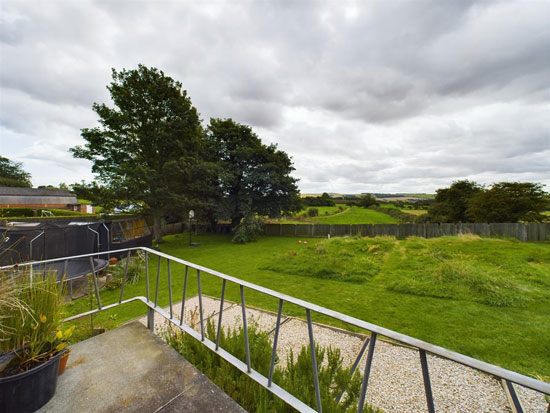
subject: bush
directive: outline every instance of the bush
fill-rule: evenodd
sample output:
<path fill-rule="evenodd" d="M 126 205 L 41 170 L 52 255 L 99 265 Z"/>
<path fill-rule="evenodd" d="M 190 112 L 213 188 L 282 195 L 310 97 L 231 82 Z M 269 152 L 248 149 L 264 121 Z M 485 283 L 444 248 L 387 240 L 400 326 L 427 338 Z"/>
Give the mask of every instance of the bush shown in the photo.
<path fill-rule="evenodd" d="M 384 213 L 393 217 L 397 219 L 401 223 L 411 223 L 415 222 L 416 218 L 415 216 L 404 212 L 396 208 L 384 208 L 376 206 L 372 206 L 368 208 L 383 213 Z"/>
<path fill-rule="evenodd" d="M 193 338 L 172 327 L 169 327 L 160 333 L 166 341 L 214 382 L 246 410 L 252 412 L 294 412 L 295 410 Z M 357 372 L 352 376 L 349 369 L 343 368 L 339 349 L 322 349 L 316 346 L 316 356 L 319 367 L 319 379 L 323 411 L 330 412 L 347 412 L 356 411 L 362 380 L 361 374 Z M 316 406 L 310 347 L 303 346 L 295 361 L 292 352 L 287 360 L 287 368 L 275 367 L 273 381 L 302 401 L 312 407 Z M 251 362 L 252 367 L 266 377 L 269 371 L 272 349 L 272 343 L 267 333 L 259 330 L 255 323 L 251 321 L 248 332 Z M 220 346 L 244 362 L 245 356 L 244 329 L 240 328 L 226 331 L 222 329 L 220 335 Z M 206 327 L 206 337 L 215 342 L 216 330 L 213 321 L 209 320 Z M 342 393 L 346 394 L 338 404 L 334 399 Z M 375 412 L 372 408 L 366 406 L 364 412 Z M 327 362 L 322 365 L 326 357 Z"/>
<path fill-rule="evenodd" d="M 128 265 L 128 270 L 126 279 L 126 283 L 133 284 L 138 282 L 145 269 L 145 259 L 143 251 L 138 251 L 134 257 L 130 257 Z M 127 259 L 121 259 L 110 270 L 113 278 L 105 285 L 105 288 L 109 290 L 114 290 L 118 288 L 122 285 L 126 266 Z"/>
<path fill-rule="evenodd" d="M 33 215 L 33 210 L 30 208 L 0 208 L 0 217 L 32 217 Z"/>
<path fill-rule="evenodd" d="M 248 215 L 243 218 L 240 224 L 235 227 L 232 242 L 237 243 L 245 243 L 257 240 L 257 236 L 263 232 L 263 224 L 261 220 L 257 217 L 253 215 Z"/>
<path fill-rule="evenodd" d="M 309 208 L 307 212 L 308 217 L 314 217 L 319 216 L 319 212 L 318 208 Z"/>

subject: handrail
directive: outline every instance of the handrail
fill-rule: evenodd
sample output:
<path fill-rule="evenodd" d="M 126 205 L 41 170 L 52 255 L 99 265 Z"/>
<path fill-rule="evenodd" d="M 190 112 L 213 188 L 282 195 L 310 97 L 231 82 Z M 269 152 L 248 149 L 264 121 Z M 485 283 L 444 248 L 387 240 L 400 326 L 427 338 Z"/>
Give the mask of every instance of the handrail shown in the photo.
<path fill-rule="evenodd" d="M 147 291 L 146 297 L 139 296 L 122 301 L 126 277 L 125 273 L 118 303 L 102 306 L 96 290 L 98 308 L 69 318 L 66 321 L 72 320 L 136 300 L 144 302 L 148 307 L 150 313 L 148 317 L 150 329 L 154 324 L 154 319 L 150 314 L 157 312 L 181 329 L 203 343 L 264 387 L 300 411 L 311 411 L 311 409 L 296 398 L 272 382 L 272 370 L 274 365 L 283 301 L 294 304 L 306 309 L 307 321 L 311 348 L 314 349 L 314 341 L 311 318 L 311 311 L 333 318 L 371 332 L 359 406 L 359 411 L 362 411 L 368 384 L 369 374 L 377 336 L 380 335 L 416 348 L 419 352 L 429 412 L 434 411 L 434 407 L 427 362 L 426 353 L 430 353 L 501 378 L 509 384 L 514 383 L 545 394 L 550 394 L 550 384 L 464 355 L 356 318 L 237 278 L 146 247 L 135 247 L 118 250 L 100 252 L 99 255 L 127 252 L 129 258 L 132 251 L 144 250 L 147 264 L 149 254 L 156 255 L 158 259 L 155 298 L 153 302 L 149 296 L 149 271 L 146 267 Z M 223 280 L 218 326 L 221 326 L 226 281 L 234 283 L 240 286 L 243 311 L 243 325 L 247 339 L 246 314 L 244 300 L 244 287 L 279 299 L 279 306 L 269 378 L 261 375 L 251 368 L 248 344 L 246 339 L 246 364 L 219 347 L 218 338 L 215 343 L 205 338 L 200 281 L 201 272 L 210 274 Z M 197 332 L 183 322 L 183 312 L 185 304 L 188 274 L 189 267 L 195 269 L 197 273 L 201 333 Z M 172 288 L 170 268 L 170 261 L 186 266 L 181 319 L 175 318 L 172 309 Z M 166 259 L 168 264 L 168 273 L 170 312 L 166 312 L 157 306 L 161 263 L 161 259 Z M 1 271 L 30 265 L 43 264 L 71 259 L 98 256 L 98 252 L 70 257 L 66 257 L 0 267 Z M 318 378 L 314 373 L 317 407 L 317 411 L 322 411 Z M 314 350 L 312 353 L 312 365 L 315 374 L 317 368 Z M 91 260 L 92 273 L 95 284 L 97 276 Z"/>

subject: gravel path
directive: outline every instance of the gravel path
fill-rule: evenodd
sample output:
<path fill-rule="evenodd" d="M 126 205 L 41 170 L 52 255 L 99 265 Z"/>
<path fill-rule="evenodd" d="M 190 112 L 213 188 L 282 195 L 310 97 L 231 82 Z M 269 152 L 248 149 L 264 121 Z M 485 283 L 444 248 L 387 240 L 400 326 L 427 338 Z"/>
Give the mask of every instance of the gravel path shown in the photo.
<path fill-rule="evenodd" d="M 418 351 L 377 339 L 367 394 L 367 401 L 372 405 L 382 409 L 387 412 L 423 412 L 427 411 L 420 361 Z M 435 407 L 437 412 L 512 412 L 504 390 L 499 380 L 489 375 L 453 362 L 428 354 L 428 362 Z M 344 366 L 351 366 L 358 356 L 366 337 L 330 327 L 313 323 L 314 341 L 323 347 L 334 346 L 340 348 Z M 280 329 L 278 347 L 279 365 L 284 366 L 292 348 L 296 358 L 302 346 L 309 346 L 307 323 L 299 319 L 291 318 L 282 323 Z M 525 412 L 546 413 L 548 404 L 540 393 L 516 385 L 515 388 Z M 247 307 L 247 320 L 250 326 L 253 322 L 263 331 L 272 331 L 276 324 L 276 314 Z M 223 328 L 234 328 L 242 325 L 242 310 L 239 304 L 225 301 L 222 321 Z M 187 324 L 196 321 L 195 330 L 200 331 L 198 311 L 198 296 L 186 300 L 184 317 Z M 217 324 L 220 301 L 209 297 L 202 297 L 204 320 L 210 318 Z M 162 316 L 155 314 L 155 325 L 158 331 L 167 323 Z M 181 302 L 173 305 L 173 313 L 179 319 Z M 359 363 L 359 369 L 363 374 L 367 351 Z M 138 320 L 146 326 L 148 318 L 144 317 Z"/>

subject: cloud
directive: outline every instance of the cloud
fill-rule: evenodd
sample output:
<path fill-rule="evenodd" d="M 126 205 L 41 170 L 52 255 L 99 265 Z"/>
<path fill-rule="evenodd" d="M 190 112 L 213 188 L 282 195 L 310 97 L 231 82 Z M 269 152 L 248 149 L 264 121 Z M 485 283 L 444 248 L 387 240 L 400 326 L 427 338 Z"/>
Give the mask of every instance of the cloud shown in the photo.
<path fill-rule="evenodd" d="M 276 143 L 293 158 L 303 192 L 432 191 L 464 177 L 483 183 L 522 179 L 550 184 L 550 67 L 550 31 L 546 28 L 550 7 L 546 2 L 497 1 L 444 3 L 434 0 L 407 2 L 360 2 L 352 0 L 337 4 L 329 1 L 234 2 L 221 0 L 212 2 L 58 1 L 47 2 L 5 1 L 0 5 L 0 154 L 24 163 L 36 185 L 92 179 L 89 162 L 73 159 L 67 149 L 83 143 L 79 129 L 96 126 L 97 117 L 91 109 L 93 101 L 111 103 L 105 86 L 110 82 L 111 69 L 134 68 L 140 63 L 159 68 L 182 83 L 206 124 L 210 117 L 230 117 L 239 122 L 250 124 L 264 141 Z"/>

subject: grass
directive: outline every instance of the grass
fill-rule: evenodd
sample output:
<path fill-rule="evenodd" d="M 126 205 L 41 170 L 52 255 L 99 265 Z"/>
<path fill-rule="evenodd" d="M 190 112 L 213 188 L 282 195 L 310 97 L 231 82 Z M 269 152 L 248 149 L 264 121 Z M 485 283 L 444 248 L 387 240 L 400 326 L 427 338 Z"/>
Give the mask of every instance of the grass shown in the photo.
<path fill-rule="evenodd" d="M 340 213 L 328 216 L 321 216 L 312 218 L 310 222 L 321 224 L 395 224 L 399 223 L 398 220 L 386 214 L 376 211 L 364 208 L 354 206 L 347 209 Z"/>
<path fill-rule="evenodd" d="M 423 215 L 427 214 L 427 210 L 418 210 L 404 209 L 400 209 L 402 212 L 417 216 Z"/>
<path fill-rule="evenodd" d="M 347 207 L 339 213 L 339 206 L 334 207 L 309 207 L 311 208 L 319 208 L 319 216 L 315 217 L 311 217 L 301 220 L 285 219 L 287 220 L 273 221 L 273 222 L 285 224 L 308 224 L 312 223 L 317 224 L 399 224 L 398 220 L 384 213 L 372 210 L 354 206 L 352 207 Z M 299 212 L 302 213 L 308 210 L 306 210 Z"/>
<path fill-rule="evenodd" d="M 526 243 L 505 239 L 485 239 L 473 236 L 429 239 L 411 238 L 402 241 L 387 237 L 368 239 L 350 238 L 322 239 L 308 239 L 308 245 L 298 244 L 297 238 L 277 237 L 263 237 L 257 242 L 244 245 L 231 244 L 229 235 L 200 235 L 194 240 L 202 245 L 198 248 L 188 246 L 185 234 L 167 237 L 161 248 L 163 252 L 352 316 L 521 373 L 533 376 L 550 376 L 550 243 Z M 96 317 L 95 325 L 111 326 L 145 314 L 144 305 L 132 303 L 105 312 Z M 277 311 L 278 300 L 246 289 L 246 304 Z M 179 301 L 182 293 L 184 268 L 178 265 L 171 265 L 174 297 Z M 222 282 L 207 274 L 202 275 L 202 289 L 205 294 L 219 296 Z M 163 306 L 168 304 L 167 271 L 163 260 L 158 301 Z M 145 278 L 135 284 L 125 286 L 125 298 L 145 294 Z M 119 290 L 100 292 L 103 305 L 118 301 Z M 350 325 L 314 313 L 314 320 L 354 330 Z M 78 300 L 70 304 L 70 312 L 76 314 L 90 309 L 86 300 Z M 240 296 L 238 287 L 228 282 L 225 298 L 238 302 Z M 284 314 L 306 317 L 303 309 L 285 303 Z M 197 294 L 196 275 L 192 271 L 187 296 Z M 150 290 L 154 291 L 156 258 L 150 262 Z M 82 320 L 80 331 L 90 321 Z"/>

